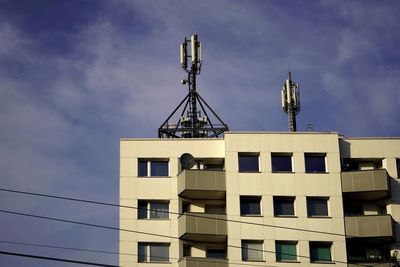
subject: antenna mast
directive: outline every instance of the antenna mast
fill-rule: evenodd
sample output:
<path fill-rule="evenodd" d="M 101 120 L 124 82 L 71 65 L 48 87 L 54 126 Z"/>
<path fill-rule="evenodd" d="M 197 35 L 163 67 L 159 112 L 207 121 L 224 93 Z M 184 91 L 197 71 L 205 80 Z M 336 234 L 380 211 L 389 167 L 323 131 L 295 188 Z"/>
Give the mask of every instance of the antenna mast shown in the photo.
<path fill-rule="evenodd" d="M 288 114 L 288 117 L 289 131 L 295 132 L 297 130 L 296 121 L 296 116 L 300 111 L 300 102 L 299 85 L 298 83 L 294 83 L 291 79 L 291 73 L 289 70 L 288 77 L 283 87 L 281 92 L 282 106 L 283 111 Z"/>
<path fill-rule="evenodd" d="M 188 84 L 188 93 L 178 106 L 161 126 L 158 130 L 158 134 L 159 138 L 208 138 L 217 137 L 227 131 L 228 131 L 228 127 L 198 93 L 197 94 L 196 78 L 200 73 L 202 65 L 202 58 L 201 43 L 198 39 L 198 35 L 192 35 L 190 39 L 185 38 L 183 43 L 180 46 L 180 65 L 187 74 L 187 78 L 181 81 L 182 85 Z M 170 123 L 169 121 L 184 104 L 184 106 L 177 123 Z M 207 110 L 211 113 L 218 123 L 217 124 L 213 124 L 207 112 Z M 190 53 L 189 55 L 188 46 L 190 46 Z M 189 58 L 190 60 L 188 65 Z"/>

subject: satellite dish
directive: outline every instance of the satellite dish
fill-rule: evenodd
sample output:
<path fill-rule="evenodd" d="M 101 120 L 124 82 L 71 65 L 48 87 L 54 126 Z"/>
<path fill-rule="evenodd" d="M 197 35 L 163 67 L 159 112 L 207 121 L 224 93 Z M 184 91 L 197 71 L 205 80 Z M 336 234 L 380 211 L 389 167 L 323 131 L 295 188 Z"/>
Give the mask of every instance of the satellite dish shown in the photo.
<path fill-rule="evenodd" d="M 195 162 L 195 161 L 194 157 L 191 154 L 187 153 L 183 153 L 180 158 L 180 162 L 182 167 L 182 169 L 190 169 L 194 166 Z"/>

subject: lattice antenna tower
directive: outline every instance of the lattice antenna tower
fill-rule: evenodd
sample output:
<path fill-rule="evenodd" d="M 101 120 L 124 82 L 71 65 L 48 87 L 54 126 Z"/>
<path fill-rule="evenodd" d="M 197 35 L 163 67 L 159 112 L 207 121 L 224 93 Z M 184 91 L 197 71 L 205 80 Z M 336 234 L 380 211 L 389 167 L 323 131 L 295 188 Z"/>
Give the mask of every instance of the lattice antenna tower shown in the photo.
<path fill-rule="evenodd" d="M 292 81 L 291 78 L 291 73 L 289 70 L 288 77 L 283 87 L 281 92 L 282 106 L 283 111 L 288 114 L 288 119 L 289 131 L 295 132 L 297 130 L 296 121 L 296 116 L 300 111 L 300 103 L 299 84 Z"/>
<path fill-rule="evenodd" d="M 197 35 L 192 35 L 189 40 L 185 37 L 184 41 L 180 46 L 180 64 L 182 68 L 187 74 L 187 78 L 180 81 L 184 85 L 188 84 L 188 93 L 186 96 L 165 121 L 158 130 L 158 134 L 159 138 L 211 138 L 220 136 L 226 131 L 228 131 L 228 127 L 198 93 L 196 89 L 196 77 L 200 74 L 202 65 L 202 47 Z M 170 122 L 180 109 L 182 110 L 176 122 Z M 211 122 L 215 119 L 216 123 Z"/>

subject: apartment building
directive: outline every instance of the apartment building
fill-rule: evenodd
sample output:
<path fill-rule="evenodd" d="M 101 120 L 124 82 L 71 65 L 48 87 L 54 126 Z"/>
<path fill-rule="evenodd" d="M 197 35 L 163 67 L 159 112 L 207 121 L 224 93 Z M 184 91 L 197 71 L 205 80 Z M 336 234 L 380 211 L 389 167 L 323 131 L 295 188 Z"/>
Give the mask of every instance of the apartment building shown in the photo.
<path fill-rule="evenodd" d="M 137 139 L 123 138 L 120 142 L 120 205 L 134 208 L 120 207 L 120 265 L 125 267 L 136 266 L 213 266 L 217 267 L 234 266 L 323 266 L 327 264 L 365 266 L 390 265 L 391 257 L 397 253 L 399 238 L 400 208 L 399 179 L 400 138 L 344 138 L 333 132 L 226 132 L 223 139 Z M 184 169 L 180 159 L 187 152 L 194 157 L 193 167 Z"/>

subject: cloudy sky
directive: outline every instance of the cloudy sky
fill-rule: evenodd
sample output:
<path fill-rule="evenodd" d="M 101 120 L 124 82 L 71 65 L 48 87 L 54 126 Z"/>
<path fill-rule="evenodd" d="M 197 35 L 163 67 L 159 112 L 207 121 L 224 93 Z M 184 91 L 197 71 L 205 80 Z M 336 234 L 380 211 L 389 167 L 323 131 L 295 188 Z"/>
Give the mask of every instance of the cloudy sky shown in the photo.
<path fill-rule="evenodd" d="M 67 0 L 0 0 L 0 187 L 118 203 L 119 137 L 156 137 L 158 128 L 188 91 L 178 82 L 186 76 L 179 66 L 178 47 L 185 37 L 197 32 L 203 46 L 203 68 L 198 80 L 198 91 L 233 131 L 287 131 L 287 118 L 280 108 L 280 91 L 290 66 L 294 81 L 300 83 L 302 110 L 298 117 L 298 130 L 303 131 L 311 123 L 315 131 L 335 131 L 346 136 L 400 136 L 400 68 L 399 1 L 299 1 L 293 0 L 260 1 L 205 0 L 199 1 L 155 0 L 137 1 Z M 13 241 L 113 251 L 118 251 L 118 232 L 0 213 L 0 241 Z M 114 208 L 0 192 L 0 209 L 55 217 L 118 227 L 118 211 Z M 117 264 L 117 256 L 12 245 L 0 242 L 0 250 Z M 0 255 L 0 266 L 69 266 L 73 265 Z"/>

